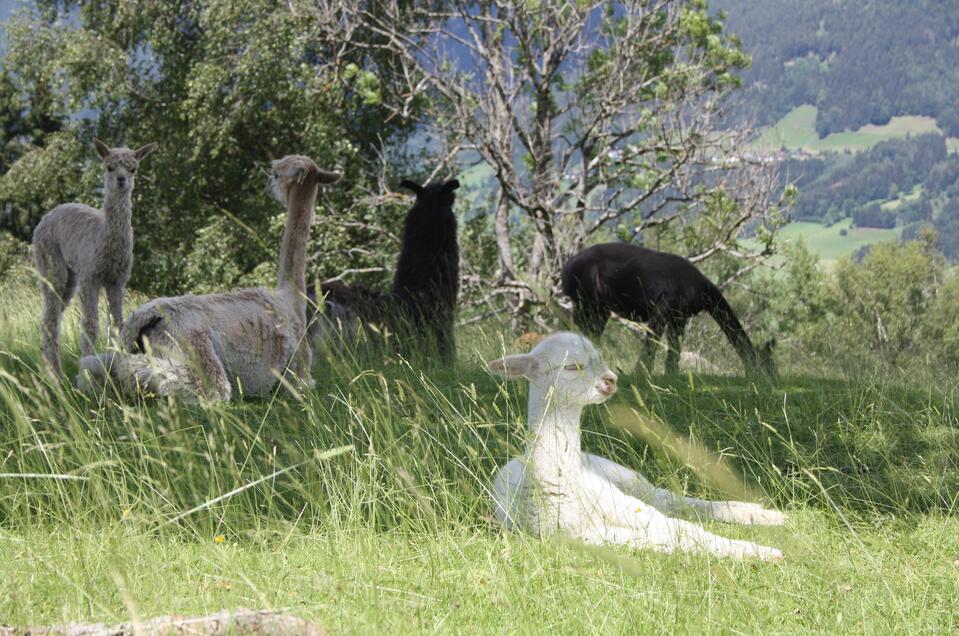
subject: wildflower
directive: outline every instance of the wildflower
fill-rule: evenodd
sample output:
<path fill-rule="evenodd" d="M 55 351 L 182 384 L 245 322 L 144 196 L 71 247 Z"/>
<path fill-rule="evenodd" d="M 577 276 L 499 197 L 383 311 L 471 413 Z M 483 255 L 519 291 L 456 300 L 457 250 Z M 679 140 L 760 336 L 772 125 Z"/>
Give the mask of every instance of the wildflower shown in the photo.
<path fill-rule="evenodd" d="M 219 534 L 215 536 L 214 535 L 213 541 L 218 544 L 221 544 L 225 543 L 226 539 L 224 535 L 220 534 Z"/>

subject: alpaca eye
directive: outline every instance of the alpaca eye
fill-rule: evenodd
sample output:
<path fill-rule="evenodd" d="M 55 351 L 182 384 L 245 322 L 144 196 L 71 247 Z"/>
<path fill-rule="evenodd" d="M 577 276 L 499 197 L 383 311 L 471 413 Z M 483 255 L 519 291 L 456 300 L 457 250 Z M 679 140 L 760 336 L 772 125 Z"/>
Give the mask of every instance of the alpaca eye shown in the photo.
<path fill-rule="evenodd" d="M 570 364 L 565 366 L 564 369 L 567 371 L 582 371 L 584 367 L 582 366 L 584 365 L 577 363 L 573 363 L 575 364 Z"/>
<path fill-rule="evenodd" d="M 114 172 L 115 170 L 116 169 L 112 166 L 108 166 L 107 168 L 108 172 Z"/>
<path fill-rule="evenodd" d="M 132 174 L 136 173 L 137 168 L 135 167 L 134 167 L 130 169 L 131 174 Z"/>

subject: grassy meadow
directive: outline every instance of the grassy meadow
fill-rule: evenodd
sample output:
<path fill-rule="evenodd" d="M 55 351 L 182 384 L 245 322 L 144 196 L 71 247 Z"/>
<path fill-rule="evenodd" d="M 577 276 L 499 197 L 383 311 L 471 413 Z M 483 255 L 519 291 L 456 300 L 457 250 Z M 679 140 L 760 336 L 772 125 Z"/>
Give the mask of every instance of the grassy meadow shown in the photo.
<path fill-rule="evenodd" d="M 887 229 L 854 227 L 851 219 L 845 218 L 830 226 L 811 222 L 792 222 L 784 226 L 780 231 L 779 238 L 780 242 L 795 241 L 803 238 L 811 251 L 817 255 L 824 267 L 831 267 L 840 257 L 853 255 L 863 247 L 880 242 L 898 240 L 902 228 Z"/>
<path fill-rule="evenodd" d="M 934 118 L 921 116 L 902 116 L 892 117 L 888 123 L 882 126 L 869 124 L 856 130 L 830 134 L 821 139 L 815 129 L 817 110 L 815 106 L 807 104 L 795 108 L 784 116 L 774 125 L 764 129 L 756 142 L 757 147 L 771 149 L 786 148 L 790 150 L 805 150 L 811 152 L 841 152 L 845 151 L 858 152 L 869 148 L 882 141 L 930 132 L 941 132 Z M 949 138 L 946 144 L 953 153 L 959 146 L 959 139 Z"/>
<path fill-rule="evenodd" d="M 613 328 L 600 347 L 613 367 L 621 371 L 621 390 L 608 404 L 587 410 L 583 442 L 588 449 L 639 469 L 656 482 L 699 496 L 760 498 L 790 513 L 784 528 L 755 528 L 708 524 L 716 532 L 780 547 L 786 560 L 776 564 L 725 561 L 705 556 L 598 549 L 504 533 L 491 521 L 490 475 L 523 445 L 526 390 L 520 383 L 504 385 L 484 372 L 481 362 L 503 353 L 515 335 L 493 325 L 460 330 L 458 361 L 453 369 L 424 369 L 412 363 L 317 356 L 315 390 L 297 400 L 285 394 L 202 409 L 152 398 L 133 404 L 88 399 L 69 388 L 54 388 L 39 371 L 38 296 L 24 273 L 0 287 L 0 625 L 84 620 L 113 622 L 168 613 L 195 614 L 233 607 L 278 608 L 312 619 L 335 633 L 546 633 L 663 633 L 949 632 L 959 629 L 959 518 L 959 400 L 954 379 L 878 373 L 865 364 L 851 372 L 783 346 L 780 356 L 781 378 L 771 383 L 746 378 L 716 329 L 689 343 L 724 373 L 665 376 L 635 369 L 636 340 Z M 64 363 L 71 377 L 76 367 L 78 320 L 75 306 L 65 322 Z"/>

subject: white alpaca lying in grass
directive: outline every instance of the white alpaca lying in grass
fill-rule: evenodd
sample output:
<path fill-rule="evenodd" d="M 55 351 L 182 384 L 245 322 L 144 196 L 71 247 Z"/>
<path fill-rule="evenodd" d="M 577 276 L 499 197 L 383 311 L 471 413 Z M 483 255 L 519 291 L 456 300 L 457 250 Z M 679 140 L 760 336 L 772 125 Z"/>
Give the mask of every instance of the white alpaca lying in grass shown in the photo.
<path fill-rule="evenodd" d="M 665 514 L 693 513 L 701 517 L 744 524 L 782 525 L 786 515 L 753 503 L 730 501 L 717 502 L 679 496 L 665 489 L 656 488 L 639 473 L 600 457 L 580 451 L 580 418 L 584 405 L 602 403 L 615 393 L 617 376 L 609 370 L 592 344 L 583 336 L 561 332 L 543 339 L 529 354 L 510 355 L 487 364 L 492 372 L 511 378 L 524 377 L 530 381 L 528 424 L 531 437 L 523 457 L 513 459 L 498 471 L 493 486 L 497 518 L 509 529 L 520 528 L 541 536 L 557 533 L 593 544 L 619 544 L 668 552 L 676 550 L 709 553 L 725 557 L 776 560 L 783 558 L 780 550 L 711 534 L 693 523 L 672 518 Z"/>

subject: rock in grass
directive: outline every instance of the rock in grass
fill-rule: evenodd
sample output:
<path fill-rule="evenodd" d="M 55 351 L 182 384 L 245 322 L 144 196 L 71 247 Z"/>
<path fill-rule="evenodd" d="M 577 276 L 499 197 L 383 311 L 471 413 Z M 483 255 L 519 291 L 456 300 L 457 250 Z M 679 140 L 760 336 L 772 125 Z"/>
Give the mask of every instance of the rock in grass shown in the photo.
<path fill-rule="evenodd" d="M 234 635 L 283 636 L 295 634 L 306 636 L 324 636 L 326 632 L 316 624 L 292 615 L 266 610 L 235 609 L 199 617 L 163 616 L 144 621 L 132 622 L 116 625 L 74 623 L 52 626 L 0 626 L 0 636 L 133 636 L 163 636 L 178 635 L 205 636 Z"/>

